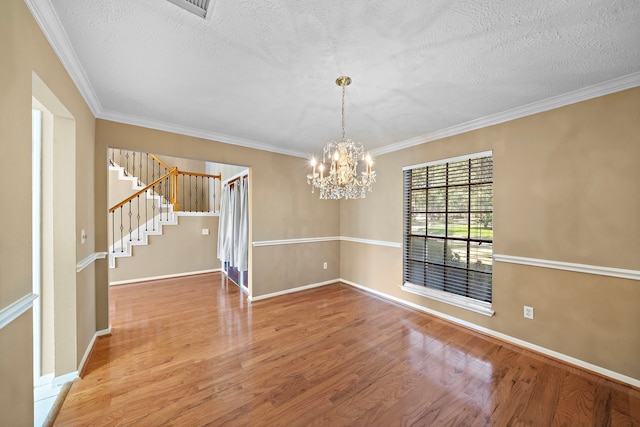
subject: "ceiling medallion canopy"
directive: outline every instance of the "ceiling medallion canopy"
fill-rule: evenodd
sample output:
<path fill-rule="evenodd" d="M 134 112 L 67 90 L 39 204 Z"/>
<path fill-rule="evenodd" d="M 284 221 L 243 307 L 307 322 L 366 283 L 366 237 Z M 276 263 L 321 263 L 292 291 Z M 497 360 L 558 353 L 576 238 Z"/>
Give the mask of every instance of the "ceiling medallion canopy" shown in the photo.
<path fill-rule="evenodd" d="M 375 181 L 375 173 L 372 169 L 373 162 L 369 154 L 365 154 L 364 146 L 360 142 L 356 142 L 350 139 L 345 139 L 345 116 L 344 112 L 346 87 L 351 83 L 351 78 L 347 76 L 341 76 L 336 79 L 336 84 L 342 88 L 342 138 L 340 142 L 331 141 L 324 148 L 321 162 L 319 162 L 313 157 L 310 162 L 312 169 L 312 173 L 307 175 L 307 181 L 312 187 L 312 194 L 318 187 L 320 194 L 320 199 L 352 199 L 365 198 L 365 190 L 372 191 L 372 185 Z M 360 175 L 358 173 L 359 160 L 361 162 Z"/>

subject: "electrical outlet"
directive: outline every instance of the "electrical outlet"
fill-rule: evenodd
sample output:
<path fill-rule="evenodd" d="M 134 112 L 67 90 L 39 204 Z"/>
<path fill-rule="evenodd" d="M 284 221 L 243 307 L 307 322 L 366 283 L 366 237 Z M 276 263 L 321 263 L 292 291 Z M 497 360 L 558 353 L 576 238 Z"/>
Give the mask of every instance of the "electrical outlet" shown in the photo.
<path fill-rule="evenodd" d="M 81 232 L 81 244 L 83 244 L 85 243 L 87 239 L 87 235 L 85 229 L 82 229 Z"/>
<path fill-rule="evenodd" d="M 534 319 L 534 307 L 524 306 L 524 317 L 528 319 Z"/>
<path fill-rule="evenodd" d="M 328 267 L 328 263 L 326 262 L 324 262 L 323 267 L 325 269 L 329 268 Z"/>

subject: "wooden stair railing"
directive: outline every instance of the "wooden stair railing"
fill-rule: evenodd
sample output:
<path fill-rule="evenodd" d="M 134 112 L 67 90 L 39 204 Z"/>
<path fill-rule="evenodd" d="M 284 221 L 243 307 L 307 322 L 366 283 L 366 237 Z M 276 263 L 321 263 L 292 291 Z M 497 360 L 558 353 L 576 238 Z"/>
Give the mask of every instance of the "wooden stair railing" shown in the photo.
<path fill-rule="evenodd" d="M 177 171 L 177 168 L 174 168 L 168 173 L 157 179 L 152 183 L 123 200 L 109 209 L 110 214 L 111 213 L 128 202 L 132 201 L 135 198 L 139 196 L 143 193 L 153 188 L 164 180 L 170 177 L 175 175 Z"/>
<path fill-rule="evenodd" d="M 125 240 L 131 241 L 142 241 L 141 232 L 149 231 L 149 227 L 155 232 L 157 223 L 169 221 L 170 207 L 166 207 L 163 213 L 163 207 L 170 203 L 172 212 L 186 211 L 191 212 L 217 212 L 220 192 L 217 188 L 221 186 L 221 174 L 216 175 L 193 172 L 180 171 L 177 167 L 171 167 L 156 156 L 150 153 L 129 152 L 120 149 L 121 160 L 133 159 L 134 167 L 128 172 L 124 169 L 125 176 L 130 176 L 136 170 L 135 159 L 139 158 L 138 171 L 143 172 L 143 155 L 147 156 L 147 165 L 146 172 L 148 177 L 149 168 L 153 179 L 156 175 L 156 166 L 158 178 L 133 194 L 108 209 L 111 222 L 111 252 L 116 253 L 116 224 L 120 233 L 119 252 L 125 252 Z M 117 166 L 115 159 L 115 149 L 111 149 L 109 163 L 113 166 Z M 166 174 L 159 176 L 163 168 Z M 152 161 L 150 168 L 148 159 Z M 137 226 L 133 225 L 137 219 Z M 137 176 L 139 184 L 141 179 Z M 146 193 L 147 197 L 141 198 Z M 178 203 L 181 198 L 182 204 Z"/>

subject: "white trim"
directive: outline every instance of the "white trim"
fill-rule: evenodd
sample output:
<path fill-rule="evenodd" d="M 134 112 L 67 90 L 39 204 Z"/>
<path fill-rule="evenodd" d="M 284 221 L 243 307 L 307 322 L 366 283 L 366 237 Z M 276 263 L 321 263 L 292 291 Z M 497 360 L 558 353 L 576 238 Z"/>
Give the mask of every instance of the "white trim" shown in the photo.
<path fill-rule="evenodd" d="M 195 128 L 162 121 L 133 115 L 110 111 L 103 110 L 95 116 L 101 119 L 152 129 L 164 131 L 198 138 L 259 150 L 288 155 L 296 157 L 306 158 L 308 154 L 252 140 L 219 133 L 203 129 Z"/>
<path fill-rule="evenodd" d="M 35 293 L 30 293 L 17 300 L 11 304 L 4 308 L 0 310 L 0 329 L 4 328 L 7 325 L 19 317 L 31 308 L 32 308 L 33 302 L 37 299 L 39 295 Z"/>
<path fill-rule="evenodd" d="M 32 105 L 32 223 L 31 227 L 32 233 L 32 293 L 37 294 L 41 294 L 42 273 L 42 171 L 43 155 L 42 157 L 43 139 L 42 126 L 43 116 L 42 111 L 37 109 Z M 35 303 L 32 310 L 33 318 L 33 363 L 34 385 L 38 385 L 41 379 L 41 340 L 42 333 L 41 328 L 41 303 Z M 41 103 L 32 95 L 32 102 Z"/>
<path fill-rule="evenodd" d="M 79 373 L 77 370 L 72 372 L 56 377 L 52 380 L 52 386 L 55 387 L 62 385 L 68 382 L 71 382 L 78 378 L 79 378 Z"/>
<path fill-rule="evenodd" d="M 288 289 L 272 293 L 256 296 L 248 296 L 249 301 L 252 302 L 266 299 L 297 292 L 328 285 L 340 282 L 341 279 L 334 279 L 328 281 L 320 282 Z"/>
<path fill-rule="evenodd" d="M 418 285 L 408 282 L 407 282 L 399 287 L 404 291 L 442 302 L 448 304 L 452 305 L 491 317 L 495 314 L 490 303 L 478 301 L 462 296 Z"/>
<path fill-rule="evenodd" d="M 573 263 L 515 256 L 494 254 L 493 258 L 495 261 L 547 268 L 598 275 L 634 280 L 640 280 L 640 271 L 599 266 Z"/>
<path fill-rule="evenodd" d="M 109 286 L 114 286 L 149 281 L 172 278 L 187 276 L 203 274 L 208 273 L 219 272 L 222 270 L 219 268 L 213 269 L 180 273 L 149 277 L 116 281 L 109 282 Z"/>
<path fill-rule="evenodd" d="M 352 237 L 340 236 L 340 241 L 344 241 L 351 242 L 367 244 L 390 247 L 398 248 L 402 248 L 402 243 L 385 241 L 366 239 Z"/>
<path fill-rule="evenodd" d="M 107 120 L 201 138 L 244 147 L 305 158 L 308 154 L 255 141 L 214 132 L 106 110 L 103 109 L 97 96 L 55 11 L 48 0 L 24 0 L 39 26 L 91 110 L 95 117 Z M 426 134 L 391 144 L 372 150 L 372 155 L 376 156 L 400 150 L 436 140 L 550 110 L 605 95 L 640 86 L 640 71 L 624 76 L 518 107 L 503 112 L 490 115 Z"/>
<path fill-rule="evenodd" d="M 36 382 L 34 388 L 44 387 L 48 387 L 51 385 L 54 378 L 54 373 L 51 373 L 40 376 Z M 36 398 L 35 400 L 40 400 Z"/>
<path fill-rule="evenodd" d="M 93 114 L 96 118 L 102 109 L 100 102 L 74 49 L 50 1 L 48 0 L 24 0 L 43 33 L 76 86 Z"/>
<path fill-rule="evenodd" d="M 96 260 L 99 259 L 104 259 L 109 254 L 106 252 L 95 252 L 90 255 L 76 264 L 76 270 L 77 272 L 81 272 L 82 270 L 90 265 Z"/>
<path fill-rule="evenodd" d="M 79 373 L 83 371 L 85 363 L 86 363 L 95 343 L 97 337 L 111 334 L 111 327 L 103 330 L 96 331 L 89 343 L 81 360 L 78 366 L 77 372 Z"/>
<path fill-rule="evenodd" d="M 560 360 L 567 363 L 631 385 L 635 387 L 640 387 L 640 379 L 636 379 L 581 360 L 514 337 L 474 324 L 420 305 L 407 301 L 344 279 L 338 279 L 343 283 L 392 301 L 418 310 L 486 334 L 495 338 L 514 344 Z"/>
<path fill-rule="evenodd" d="M 176 216 L 181 217 L 181 216 L 188 217 L 217 217 L 220 215 L 219 211 L 212 212 L 199 212 L 179 211 L 175 211 L 177 212 L 173 212 Z"/>
<path fill-rule="evenodd" d="M 132 247 L 140 245 L 148 245 L 149 236 L 158 235 L 163 235 L 163 226 L 177 225 L 179 221 L 179 215 L 173 211 L 173 205 L 169 204 L 159 203 L 160 208 L 166 208 L 166 213 L 158 214 L 151 218 L 144 224 L 108 247 L 109 263 L 109 268 L 116 268 L 116 258 L 127 257 L 132 257 Z M 147 198 L 152 198 L 159 201 L 160 197 L 155 195 Z M 164 217 L 169 219 L 161 219 Z"/>
<path fill-rule="evenodd" d="M 490 115 L 419 136 L 371 150 L 371 155 L 376 156 L 397 151 L 444 138 L 483 128 L 524 117 L 547 111 L 583 101 L 640 86 L 640 72 L 635 72 L 627 75 L 570 92 L 518 107 L 502 112 Z"/>
<path fill-rule="evenodd" d="M 414 165 L 407 166 L 403 167 L 403 171 L 414 169 L 416 168 L 432 166 L 441 164 L 457 162 L 472 159 L 484 157 L 491 157 L 493 154 L 492 149 L 487 151 L 479 152 L 475 153 L 437 160 Z"/>
<path fill-rule="evenodd" d="M 311 243 L 331 241 L 339 241 L 341 237 L 337 236 L 333 236 L 329 237 L 302 238 L 290 239 L 275 240 L 265 241 L 256 241 L 252 242 L 252 247 L 271 246 L 281 245 L 298 244 Z"/>
<path fill-rule="evenodd" d="M 374 245 L 398 248 L 402 248 L 402 244 L 397 242 L 393 242 L 359 238 L 342 236 L 331 236 L 327 237 L 320 237 L 288 239 L 261 241 L 256 241 L 252 242 L 252 247 L 273 246 L 279 245 L 300 244 L 333 241 L 344 241 Z"/>
<path fill-rule="evenodd" d="M 222 181 L 221 183 L 223 186 L 228 183 L 228 182 L 236 179 L 237 178 L 241 178 L 245 176 L 248 178 L 248 168 L 246 168 L 246 169 Z"/>

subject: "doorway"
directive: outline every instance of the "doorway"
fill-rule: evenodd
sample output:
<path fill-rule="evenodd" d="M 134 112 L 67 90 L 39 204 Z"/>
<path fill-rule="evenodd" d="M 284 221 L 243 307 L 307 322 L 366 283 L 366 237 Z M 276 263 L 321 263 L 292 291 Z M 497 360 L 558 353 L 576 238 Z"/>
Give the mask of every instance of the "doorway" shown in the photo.
<path fill-rule="evenodd" d="M 217 251 L 222 183 L 242 174 L 248 174 L 248 167 L 221 163 L 201 158 L 189 158 L 157 152 L 137 151 L 131 148 L 108 147 L 106 160 L 108 197 L 107 230 L 109 257 L 109 285 L 115 286 L 144 281 L 217 271 L 223 270 Z"/>
<path fill-rule="evenodd" d="M 76 125 L 74 117 L 39 77 L 32 72 L 32 278 L 32 291 L 40 297 L 34 302 L 33 339 L 34 424 L 39 425 L 46 417 L 56 397 L 61 385 L 77 376 L 76 265 L 75 234 L 76 212 L 76 181 L 75 177 Z"/>

